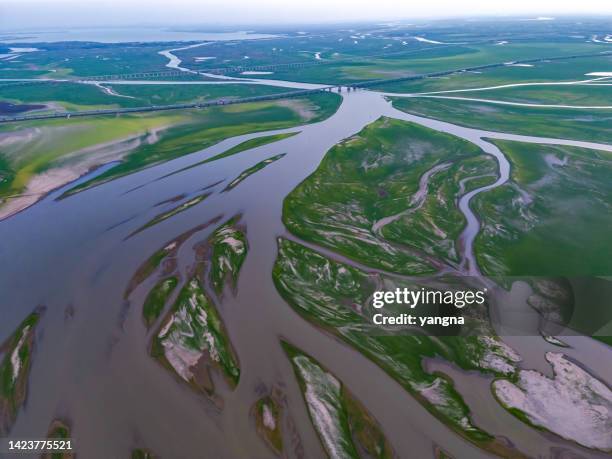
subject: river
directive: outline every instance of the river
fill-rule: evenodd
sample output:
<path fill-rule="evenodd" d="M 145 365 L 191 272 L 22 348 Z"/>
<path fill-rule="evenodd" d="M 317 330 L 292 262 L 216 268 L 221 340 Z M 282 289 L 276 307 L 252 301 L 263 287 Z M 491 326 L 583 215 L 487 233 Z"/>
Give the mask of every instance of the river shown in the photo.
<path fill-rule="evenodd" d="M 0 339 L 9 335 L 33 308 L 43 303 L 47 308 L 38 336 L 30 378 L 28 400 L 10 434 L 15 437 L 44 437 L 51 419 L 62 416 L 72 421 L 78 456 L 89 458 L 125 457 L 130 448 L 143 444 L 162 457 L 264 458 L 272 456 L 257 436 L 248 414 L 261 386 L 282 387 L 306 457 L 323 457 L 323 452 L 310 421 L 291 367 L 278 341 L 283 336 L 334 372 L 379 421 L 393 446 L 404 457 L 431 458 L 434 442 L 458 458 L 477 459 L 491 457 L 453 433 L 367 358 L 301 319 L 278 295 L 270 275 L 277 255 L 276 237 L 287 234 L 281 219 L 283 198 L 316 168 L 329 148 L 384 115 L 413 122 L 471 141 L 498 160 L 499 174 L 496 183 L 466 193 L 458 203 L 468 222 L 461 236 L 463 267 L 468 275 L 479 273 L 471 246 L 481 224 L 470 207 L 471 198 L 508 180 L 509 166 L 505 156 L 485 138 L 582 146 L 612 151 L 612 146 L 591 143 L 522 136 L 478 130 L 407 114 L 394 109 L 381 93 L 367 91 L 342 92 L 343 100 L 338 112 L 323 122 L 277 132 L 300 131 L 296 136 L 156 180 L 219 153 L 247 139 L 271 134 L 264 132 L 227 139 L 205 150 L 161 164 L 58 201 L 56 192 L 30 208 L 0 223 L 0 258 L 11 261 L 0 264 L 0 289 L 2 296 Z M 125 286 L 137 268 L 148 256 L 182 233 L 220 214 L 227 218 L 241 212 L 247 227 L 250 251 L 241 272 L 236 296 L 227 295 L 219 307 L 241 365 L 241 382 L 233 393 L 216 382 L 226 403 L 222 411 L 172 376 L 148 355 L 148 337 L 139 308 L 152 283 L 150 279 L 133 292 L 130 303 L 122 299 Z M 483 396 L 473 406 L 475 419 L 489 419 L 491 411 L 500 416 L 494 429 L 504 432 L 502 420 L 513 427 L 503 434 L 519 448 L 549 458 L 553 447 L 561 447 L 586 457 L 602 457 L 552 435 L 528 428 L 501 409 L 491 397 Z M 282 152 L 288 155 L 253 175 L 228 193 L 220 193 L 223 183 L 212 187 L 213 195 L 200 204 L 133 237 L 125 238 L 159 212 L 155 204 L 183 193 L 191 194 L 221 179 L 230 180 L 254 163 Z M 606 374 L 607 358 L 593 358 L 593 345 L 573 340 L 572 356 L 583 360 L 595 374 Z M 177 254 L 181 271 L 194 262 L 193 245 L 209 236 L 212 227 L 193 233 Z M 488 387 L 476 376 L 448 367 L 460 390 L 465 388 L 469 402 L 478 397 L 470 392 L 473 387 Z M 540 360 L 550 344 L 535 338 L 524 351 Z M 254 80 L 263 84 L 276 84 L 272 80 Z M 611 352 L 602 346 L 596 352 Z M 294 450 L 287 457 L 298 457 Z"/>

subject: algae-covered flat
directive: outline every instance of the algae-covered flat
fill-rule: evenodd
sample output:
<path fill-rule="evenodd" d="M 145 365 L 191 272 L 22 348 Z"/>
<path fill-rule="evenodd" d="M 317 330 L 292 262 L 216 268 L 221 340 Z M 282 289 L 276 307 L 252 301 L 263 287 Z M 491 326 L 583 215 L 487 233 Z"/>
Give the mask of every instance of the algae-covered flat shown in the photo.
<path fill-rule="evenodd" d="M 282 419 L 282 410 L 281 406 L 275 398 L 269 395 L 263 397 L 256 401 L 251 410 L 255 419 L 256 428 L 258 433 L 264 440 L 269 447 L 278 455 L 283 454 L 283 440 L 281 423 Z"/>
<path fill-rule="evenodd" d="M 405 274 L 420 274 L 431 273 L 445 266 L 454 266 L 458 260 L 458 250 L 455 242 L 466 221 L 455 205 L 458 196 L 475 187 L 475 179 L 493 182 L 496 169 L 495 163 L 476 146 L 459 138 L 404 121 L 380 118 L 357 134 L 336 145 L 328 152 L 316 171 L 291 192 L 284 201 L 283 220 L 289 230 L 304 240 L 315 243 L 373 267 Z"/>
<path fill-rule="evenodd" d="M 195 388 L 210 395 L 214 394 L 214 386 L 209 374 L 209 367 L 220 370 L 231 387 L 238 385 L 240 374 L 238 362 L 225 327 L 215 306 L 205 293 L 197 276 L 193 276 L 182 289 L 153 339 L 151 347 L 151 355 L 162 362 L 165 366 L 177 374 L 181 379 Z"/>
<path fill-rule="evenodd" d="M 257 163 L 253 166 L 248 168 L 242 172 L 234 179 L 224 188 L 223 193 L 231 190 L 237 186 L 243 181 L 253 174 L 263 169 L 274 162 L 282 158 L 287 154 L 278 154 Z"/>
<path fill-rule="evenodd" d="M 286 342 L 282 342 L 283 348 L 290 359 L 304 397 L 311 420 L 329 458 L 349 458 L 358 459 L 362 457 L 358 451 L 365 451 L 370 458 L 392 458 L 396 457 L 395 453 L 380 428 L 377 422 L 361 403 L 353 396 L 343 383 L 330 372 L 321 366 L 317 361 Z"/>
<path fill-rule="evenodd" d="M 143 317 L 146 325 L 149 329 L 159 317 L 163 310 L 168 300 L 178 284 L 178 278 L 174 276 L 160 280 L 152 289 L 147 296 L 143 305 Z"/>
<path fill-rule="evenodd" d="M 4 355 L 0 365 L 0 434 L 4 436 L 9 432 L 17 416 L 19 410 L 27 398 L 28 378 L 31 366 L 36 327 L 39 322 L 42 312 L 40 307 L 25 319 L 15 331 L 0 347 L 0 355 Z"/>
<path fill-rule="evenodd" d="M 209 276 L 211 285 L 217 294 L 221 294 L 224 286 L 229 280 L 234 289 L 237 283 L 239 273 L 248 251 L 248 242 L 246 236 L 246 231 L 244 227 L 238 224 L 240 215 L 231 219 L 213 232 L 208 241 L 211 248 L 210 255 L 210 261 Z"/>

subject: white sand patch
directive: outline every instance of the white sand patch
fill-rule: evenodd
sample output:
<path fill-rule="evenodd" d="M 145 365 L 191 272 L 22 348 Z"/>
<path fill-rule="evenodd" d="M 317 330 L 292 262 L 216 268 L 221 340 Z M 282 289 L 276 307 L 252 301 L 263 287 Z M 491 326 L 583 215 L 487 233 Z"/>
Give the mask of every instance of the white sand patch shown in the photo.
<path fill-rule="evenodd" d="M 21 367 L 21 360 L 19 354 L 24 343 L 27 337 L 30 326 L 28 325 L 23 328 L 21 337 L 11 355 L 12 379 L 13 384 L 18 377 Z"/>
<path fill-rule="evenodd" d="M 272 412 L 270 408 L 267 404 L 263 404 L 263 411 L 262 415 L 263 419 L 263 425 L 269 430 L 274 431 L 276 428 L 276 422 Z"/>
<path fill-rule="evenodd" d="M 562 353 L 547 352 L 546 359 L 553 366 L 554 378 L 549 378 L 534 370 L 524 370 L 519 373 L 519 380 L 516 385 L 507 380 L 494 381 L 493 390 L 504 406 L 518 409 L 526 415 L 533 424 L 543 427 L 566 439 L 574 441 L 586 447 L 608 451 L 612 450 L 612 392 L 607 386 L 567 359 Z"/>

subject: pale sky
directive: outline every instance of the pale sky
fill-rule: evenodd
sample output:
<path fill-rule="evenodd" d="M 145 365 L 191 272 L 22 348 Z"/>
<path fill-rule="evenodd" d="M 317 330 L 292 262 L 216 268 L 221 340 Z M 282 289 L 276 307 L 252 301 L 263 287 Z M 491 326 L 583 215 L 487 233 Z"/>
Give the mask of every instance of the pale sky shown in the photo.
<path fill-rule="evenodd" d="M 170 26 L 192 24 L 265 24 L 339 22 L 370 20 L 406 20 L 424 18 L 489 15 L 520 16 L 530 17 L 575 14 L 612 16 L 612 0 L 583 0 L 570 2 L 561 0 L 0 0 L 0 31 L 36 27 L 120 26 L 134 24 L 162 24 Z"/>

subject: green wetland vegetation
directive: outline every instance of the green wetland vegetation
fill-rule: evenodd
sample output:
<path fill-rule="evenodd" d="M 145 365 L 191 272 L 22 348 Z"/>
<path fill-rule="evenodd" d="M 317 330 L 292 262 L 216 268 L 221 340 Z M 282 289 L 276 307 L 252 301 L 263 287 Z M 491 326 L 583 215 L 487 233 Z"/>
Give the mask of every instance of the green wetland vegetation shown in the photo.
<path fill-rule="evenodd" d="M 467 178 L 477 176 L 486 182 L 493 181 L 497 165 L 477 147 L 461 139 L 414 124 L 396 120 L 381 118 L 358 133 L 335 146 L 328 152 L 316 171 L 289 194 L 284 203 L 283 212 L 284 223 L 291 232 L 302 239 L 319 244 L 370 266 L 405 274 L 426 274 L 434 271 L 432 257 L 451 263 L 458 262 L 455 242 L 465 223 L 455 204 L 459 194 L 474 187 L 478 183 Z M 428 171 L 430 175 L 427 182 L 421 184 L 421 179 Z"/>
<path fill-rule="evenodd" d="M 134 449 L 131 454 L 131 459 L 155 459 L 156 456 L 153 455 L 153 453 L 145 449 L 139 449 Z"/>
<path fill-rule="evenodd" d="M 160 316 L 168 300 L 178 284 L 178 277 L 169 277 L 158 282 L 149 293 L 146 298 L 143 307 L 143 317 L 146 325 L 149 329 Z"/>
<path fill-rule="evenodd" d="M 177 272 L 176 256 L 181 245 L 196 233 L 219 221 L 218 217 L 206 223 L 196 226 L 168 243 L 145 260 L 134 274 L 124 295 L 126 299 L 138 285 L 156 273 L 160 277 L 146 296 L 142 309 L 142 313 L 145 324 L 149 330 L 163 314 L 162 322 L 155 329 L 150 348 L 151 356 L 195 389 L 204 392 L 218 401 L 210 371 L 217 370 L 224 376 L 230 387 L 236 387 L 240 376 L 240 367 L 225 326 L 214 302 L 205 290 L 208 286 L 219 296 L 227 282 L 235 287 L 239 272 L 248 250 L 245 228 L 239 224 L 240 216 L 236 216 L 216 228 L 206 240 L 193 246 L 196 257 L 195 273 L 181 285 L 181 279 Z M 178 293 L 174 298 L 174 292 L 180 286 Z M 171 305 L 165 310 L 171 300 Z"/>

